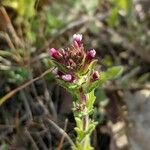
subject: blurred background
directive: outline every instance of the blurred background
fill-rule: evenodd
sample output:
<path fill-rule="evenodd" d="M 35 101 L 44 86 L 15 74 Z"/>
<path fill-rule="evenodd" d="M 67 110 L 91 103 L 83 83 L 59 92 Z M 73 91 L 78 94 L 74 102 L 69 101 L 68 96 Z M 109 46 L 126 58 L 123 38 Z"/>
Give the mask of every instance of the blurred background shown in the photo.
<path fill-rule="evenodd" d="M 60 128 L 64 129 L 74 141 L 75 135 L 74 129 L 75 125 L 71 108 L 72 104 L 71 96 L 62 88 L 57 85 L 51 73 L 43 74 L 47 69 L 52 67 L 51 61 L 47 50 L 52 47 L 59 49 L 68 45 L 73 34 L 78 33 L 83 34 L 84 47 L 88 50 L 92 48 L 96 50 L 101 70 L 104 70 L 112 66 L 121 65 L 124 70 L 123 74 L 117 79 L 109 82 L 102 87 L 97 89 L 95 93 L 97 97 L 95 104 L 95 109 L 93 117 L 98 121 L 98 125 L 92 135 L 91 142 L 95 150 L 150 150 L 150 146 L 149 142 L 150 136 L 150 68 L 150 0 L 54 0 L 0 0 L 0 150 L 60 150 L 71 149 L 69 144 L 60 131 Z M 45 119 L 49 118 L 52 122 Z"/>

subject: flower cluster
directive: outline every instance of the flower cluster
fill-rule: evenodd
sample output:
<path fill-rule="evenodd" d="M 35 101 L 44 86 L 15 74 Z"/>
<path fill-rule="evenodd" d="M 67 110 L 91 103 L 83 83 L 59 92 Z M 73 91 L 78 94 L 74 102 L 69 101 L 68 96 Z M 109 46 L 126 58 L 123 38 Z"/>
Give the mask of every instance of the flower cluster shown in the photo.
<path fill-rule="evenodd" d="M 68 47 L 64 49 L 58 50 L 54 48 L 51 48 L 49 51 L 51 57 L 56 67 L 53 72 L 53 74 L 55 74 L 58 79 L 68 82 L 73 83 L 77 81 L 83 74 L 88 74 L 90 71 L 91 80 L 94 81 L 98 79 L 99 78 L 99 74 L 97 71 L 93 71 L 93 66 L 97 61 L 95 58 L 96 52 L 94 49 L 87 51 L 84 50 L 84 47 L 82 41 L 82 35 L 80 34 L 74 34 L 73 36 L 73 40 L 72 44 Z"/>

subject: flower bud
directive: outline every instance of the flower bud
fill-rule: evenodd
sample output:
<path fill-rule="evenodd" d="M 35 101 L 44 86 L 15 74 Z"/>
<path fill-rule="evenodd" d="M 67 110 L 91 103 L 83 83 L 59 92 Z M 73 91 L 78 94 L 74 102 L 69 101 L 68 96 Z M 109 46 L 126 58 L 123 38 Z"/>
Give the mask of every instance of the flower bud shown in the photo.
<path fill-rule="evenodd" d="M 50 56 L 56 59 L 58 59 L 63 56 L 54 48 L 52 48 L 48 51 L 50 52 Z"/>
<path fill-rule="evenodd" d="M 94 71 L 92 75 L 92 80 L 96 81 L 97 80 L 98 80 L 100 76 L 98 71 Z"/>
<path fill-rule="evenodd" d="M 81 46 L 82 36 L 82 34 L 74 34 L 73 37 L 74 42 L 78 44 L 78 46 Z"/>
<path fill-rule="evenodd" d="M 65 81 L 71 82 L 73 80 L 73 76 L 70 74 L 64 74 L 66 75 L 62 75 L 61 78 Z"/>
<path fill-rule="evenodd" d="M 87 52 L 87 58 L 88 60 L 92 60 L 95 56 L 96 55 L 96 51 L 94 49 Z"/>

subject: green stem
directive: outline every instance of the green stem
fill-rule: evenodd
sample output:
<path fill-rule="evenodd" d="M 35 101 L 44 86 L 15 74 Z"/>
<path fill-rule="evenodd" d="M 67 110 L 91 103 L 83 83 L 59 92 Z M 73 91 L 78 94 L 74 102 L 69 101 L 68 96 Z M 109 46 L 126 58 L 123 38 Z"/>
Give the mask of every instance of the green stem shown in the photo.
<path fill-rule="evenodd" d="M 83 131 L 86 131 L 88 127 L 89 120 L 89 116 L 87 115 L 83 117 Z"/>
<path fill-rule="evenodd" d="M 87 104 L 88 101 L 87 98 L 83 92 L 83 91 L 80 90 L 80 96 L 79 105 L 78 103 L 79 107 L 80 108 L 82 109 L 77 111 L 76 110 L 75 108 L 74 111 L 75 109 L 74 114 L 76 122 L 76 126 L 77 126 L 75 129 L 77 133 L 76 144 L 76 146 L 72 149 L 75 150 L 93 150 L 93 148 L 91 146 L 90 141 L 90 137 L 92 130 L 90 130 L 91 123 L 93 126 L 93 120 L 92 122 L 89 118 L 89 114 L 87 110 L 88 109 Z M 83 106 L 84 107 L 81 107 L 79 106 Z M 85 114 L 87 115 L 84 115 Z"/>
<path fill-rule="evenodd" d="M 92 146 L 91 148 L 90 139 L 90 133 L 87 133 L 87 131 L 89 127 L 89 116 L 87 115 L 85 116 L 81 119 L 79 120 L 82 122 L 79 122 L 81 123 L 77 122 L 77 128 L 81 130 L 76 132 L 78 133 L 77 134 L 76 143 L 75 147 L 73 147 L 73 150 L 93 150 Z M 80 135 L 78 132 L 83 133 L 83 134 Z M 83 135 L 84 134 L 84 137 Z"/>
<path fill-rule="evenodd" d="M 83 145 L 83 150 L 87 150 L 87 148 L 88 144 L 90 148 L 91 147 L 90 144 L 90 136 L 88 133 L 84 139 L 83 143 L 82 147 Z M 89 117 L 87 114 L 84 118 L 83 116 L 83 131 L 87 132 L 85 131 L 88 129 L 89 123 Z"/>

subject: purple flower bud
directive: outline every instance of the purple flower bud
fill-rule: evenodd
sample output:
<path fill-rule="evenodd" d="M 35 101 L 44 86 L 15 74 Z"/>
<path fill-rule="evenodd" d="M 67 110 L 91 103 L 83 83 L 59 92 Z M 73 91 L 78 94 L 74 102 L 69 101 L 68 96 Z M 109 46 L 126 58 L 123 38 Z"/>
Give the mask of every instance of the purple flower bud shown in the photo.
<path fill-rule="evenodd" d="M 73 80 L 73 76 L 70 74 L 64 74 L 66 75 L 62 75 L 61 78 L 65 81 L 71 82 Z"/>
<path fill-rule="evenodd" d="M 87 58 L 88 60 L 92 60 L 95 56 L 96 55 L 96 51 L 94 49 L 87 52 Z"/>
<path fill-rule="evenodd" d="M 52 48 L 48 51 L 50 52 L 50 56 L 56 59 L 58 59 L 63 56 L 54 48 Z"/>
<path fill-rule="evenodd" d="M 73 40 L 77 41 L 81 41 L 82 39 L 82 34 L 74 34 L 73 36 Z"/>
<path fill-rule="evenodd" d="M 92 80 L 94 80 L 94 81 L 99 79 L 100 76 L 98 71 L 94 71 L 92 75 Z"/>
<path fill-rule="evenodd" d="M 78 46 L 81 46 L 82 36 L 82 35 L 83 34 L 75 34 L 73 35 L 73 39 L 76 45 L 77 42 Z"/>

